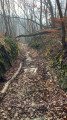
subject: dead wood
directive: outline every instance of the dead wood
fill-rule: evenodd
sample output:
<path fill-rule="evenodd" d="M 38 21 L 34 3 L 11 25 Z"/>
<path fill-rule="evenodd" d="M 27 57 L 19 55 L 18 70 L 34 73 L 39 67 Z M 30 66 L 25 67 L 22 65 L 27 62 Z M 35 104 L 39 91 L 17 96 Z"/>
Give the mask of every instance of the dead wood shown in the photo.
<path fill-rule="evenodd" d="M 11 79 L 6 83 L 4 87 L 0 93 L 0 100 L 3 98 L 7 91 L 9 87 L 9 86 L 14 79 L 16 78 L 20 71 L 22 67 L 22 63 L 20 63 L 20 65 L 18 69 Z"/>
<path fill-rule="evenodd" d="M 51 29 L 53 28 L 41 31 L 37 31 L 33 33 L 27 34 L 22 34 L 18 36 L 16 36 L 16 38 L 25 37 L 30 37 L 40 35 L 46 35 L 51 33 L 53 32 L 49 30 L 53 30 Z M 58 28 L 54 28 L 54 30 L 61 30 L 61 28 L 59 26 Z"/>
<path fill-rule="evenodd" d="M 28 34 L 22 34 L 16 37 L 16 38 L 23 37 L 28 37 L 40 35 L 47 34 L 51 33 L 51 31 L 39 31 L 39 32 Z"/>

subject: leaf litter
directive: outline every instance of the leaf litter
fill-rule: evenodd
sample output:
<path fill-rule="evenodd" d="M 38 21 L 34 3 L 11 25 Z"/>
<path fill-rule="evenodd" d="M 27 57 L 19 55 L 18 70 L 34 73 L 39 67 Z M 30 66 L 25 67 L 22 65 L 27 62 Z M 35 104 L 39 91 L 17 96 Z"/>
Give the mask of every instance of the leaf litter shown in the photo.
<path fill-rule="evenodd" d="M 21 56 L 19 56 L 18 60 L 20 61 L 22 60 L 23 64 L 22 68 L 19 74 L 11 84 L 12 85 L 10 85 L 5 97 L 4 98 L 0 103 L 0 120 L 67 120 L 67 93 L 60 88 L 59 83 L 55 80 L 54 79 L 52 73 L 51 75 L 51 71 L 47 65 L 47 61 L 42 57 L 40 56 L 38 52 L 32 49 L 31 49 L 26 45 L 21 45 Z M 15 66 L 14 64 L 11 69 L 5 74 L 7 80 L 10 80 L 7 78 L 10 78 L 14 73 L 14 69 L 17 69 L 18 63 L 16 60 Z M 22 54 L 25 53 L 24 55 Z M 22 59 L 21 58 L 22 56 Z"/>

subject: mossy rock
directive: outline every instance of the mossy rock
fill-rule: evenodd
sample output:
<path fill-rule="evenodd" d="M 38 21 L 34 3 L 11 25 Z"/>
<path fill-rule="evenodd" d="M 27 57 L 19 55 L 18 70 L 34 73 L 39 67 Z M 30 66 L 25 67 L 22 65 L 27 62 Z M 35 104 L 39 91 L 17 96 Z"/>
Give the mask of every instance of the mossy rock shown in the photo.
<path fill-rule="evenodd" d="M 15 41 L 14 41 L 9 38 L 8 38 L 4 40 L 3 38 L 3 42 L 2 44 L 2 39 L 0 39 L 1 43 L 0 41 L 0 79 L 3 75 L 8 69 L 11 65 L 12 63 L 16 58 L 18 54 L 18 47 Z"/>
<path fill-rule="evenodd" d="M 8 52 L 11 63 L 12 62 L 15 60 L 18 54 L 18 47 L 15 41 L 9 38 L 10 39 L 5 39 L 5 41 L 10 48 Z"/>

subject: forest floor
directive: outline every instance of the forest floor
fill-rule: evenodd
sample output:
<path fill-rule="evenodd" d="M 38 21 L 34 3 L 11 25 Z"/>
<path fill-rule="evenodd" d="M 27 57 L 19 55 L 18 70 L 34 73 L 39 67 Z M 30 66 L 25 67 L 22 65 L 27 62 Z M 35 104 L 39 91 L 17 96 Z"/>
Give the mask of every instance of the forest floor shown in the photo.
<path fill-rule="evenodd" d="M 54 81 L 53 76 L 49 67 L 47 64 L 47 61 L 42 57 L 41 57 L 37 51 L 30 48 L 25 44 L 21 45 L 20 46 L 21 54 L 17 59 L 10 70 L 9 69 L 5 75 L 5 77 L 8 81 L 11 78 L 18 68 L 21 61 L 23 63 L 22 68 L 19 74 L 18 75 L 10 85 L 6 94 L 4 98 L 0 103 L 0 120 L 67 120 L 67 93 L 60 88 L 59 84 L 55 79 Z M 1 88 L 2 88 L 5 83 L 0 84 Z"/>

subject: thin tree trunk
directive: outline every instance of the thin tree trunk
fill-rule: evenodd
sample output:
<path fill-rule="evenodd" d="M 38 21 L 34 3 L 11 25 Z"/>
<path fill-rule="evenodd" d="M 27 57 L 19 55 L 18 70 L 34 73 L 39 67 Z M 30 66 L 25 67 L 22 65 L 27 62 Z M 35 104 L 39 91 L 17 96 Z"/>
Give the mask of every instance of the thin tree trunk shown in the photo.
<path fill-rule="evenodd" d="M 52 27 L 55 27 L 54 20 L 54 18 L 53 7 L 51 3 L 51 0 L 48 0 L 48 3 L 50 7 L 49 8 L 51 15 L 51 17 Z"/>
<path fill-rule="evenodd" d="M 6 33 L 9 37 L 9 32 L 7 22 L 6 16 L 4 8 L 4 0 L 3 1 L 1 0 L 1 5 L 3 12 L 3 16 L 6 29 Z"/>
<path fill-rule="evenodd" d="M 67 0 L 66 1 L 66 6 L 64 15 L 66 18 L 67 14 Z"/>
<path fill-rule="evenodd" d="M 40 0 L 40 29 L 42 29 L 42 0 Z"/>
<path fill-rule="evenodd" d="M 65 27 L 63 20 L 61 23 L 62 31 L 62 42 L 63 48 L 64 50 L 66 46 L 65 37 L 65 32 L 66 34 Z M 59 0 L 56 0 L 59 12 L 60 17 L 62 20 L 63 17 L 60 4 Z"/>
<path fill-rule="evenodd" d="M 50 31 L 41 31 L 43 32 L 39 32 L 28 34 L 22 34 L 16 37 L 16 38 L 23 37 L 28 37 L 40 35 L 44 34 L 48 34 L 52 32 Z"/>

